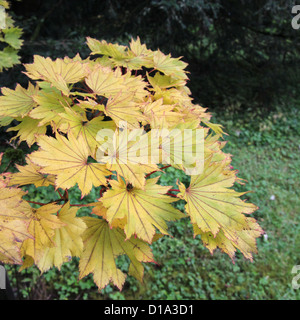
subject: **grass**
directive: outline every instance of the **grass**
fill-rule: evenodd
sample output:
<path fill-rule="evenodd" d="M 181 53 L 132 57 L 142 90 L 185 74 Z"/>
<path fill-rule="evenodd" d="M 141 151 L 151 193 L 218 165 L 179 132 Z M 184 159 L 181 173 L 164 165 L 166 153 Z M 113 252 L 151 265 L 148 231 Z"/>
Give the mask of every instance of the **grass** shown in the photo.
<path fill-rule="evenodd" d="M 21 299 L 192 299 L 279 299 L 300 300 L 300 290 L 292 289 L 292 280 L 294 276 L 291 272 L 294 265 L 300 265 L 299 247 L 300 221 L 299 209 L 300 205 L 300 160 L 299 155 L 300 119 L 297 107 L 290 110 L 274 112 L 263 119 L 252 114 L 252 120 L 223 114 L 221 119 L 214 120 L 221 123 L 229 135 L 225 151 L 233 155 L 233 167 L 239 170 L 239 177 L 248 181 L 245 186 L 236 186 L 237 191 L 253 190 L 246 195 L 249 200 L 259 206 L 259 210 L 255 212 L 254 216 L 266 232 L 265 236 L 258 239 L 258 252 L 252 263 L 237 253 L 234 265 L 228 256 L 217 250 L 213 256 L 203 246 L 199 237 L 193 238 L 191 224 L 186 219 L 170 224 L 170 232 L 174 237 L 164 237 L 153 244 L 153 253 L 159 265 L 150 264 L 145 266 L 145 275 L 143 285 L 129 275 L 122 293 L 110 285 L 99 293 L 90 276 L 78 281 L 77 258 L 63 265 L 61 272 L 54 268 L 42 275 L 35 266 L 18 274 L 16 266 L 8 267 L 9 276 Z M 183 173 L 168 167 L 167 173 L 160 178 L 160 182 L 165 185 L 173 185 L 177 179 L 184 180 Z M 34 193 L 32 200 L 37 201 L 48 199 L 53 200 L 54 195 L 42 188 Z M 128 269 L 129 262 L 124 256 L 117 261 L 122 270 Z M 80 202 L 80 195 L 75 188 L 72 192 L 76 202 Z M 179 209 L 183 209 L 183 203 L 179 201 L 176 205 Z M 92 194 L 89 202 L 97 195 Z"/>

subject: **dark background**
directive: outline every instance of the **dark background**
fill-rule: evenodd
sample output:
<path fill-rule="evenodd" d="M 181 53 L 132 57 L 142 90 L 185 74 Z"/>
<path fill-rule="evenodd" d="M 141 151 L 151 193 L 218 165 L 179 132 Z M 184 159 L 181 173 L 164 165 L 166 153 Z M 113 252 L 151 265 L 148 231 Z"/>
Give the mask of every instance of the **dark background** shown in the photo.
<path fill-rule="evenodd" d="M 189 64 L 190 78 L 189 86 L 196 102 L 213 110 L 231 109 L 238 112 L 253 111 L 266 112 L 281 104 L 286 104 L 292 99 L 297 99 L 299 95 L 299 39 L 300 31 L 292 29 L 291 22 L 293 15 L 290 10 L 296 1 L 283 1 L 261 0 L 248 1 L 218 0 L 214 1 L 200 0 L 108 0 L 104 1 L 90 0 L 24 0 L 22 1 L 11 1 L 11 10 L 17 25 L 23 28 L 24 45 L 20 52 L 22 63 L 32 62 L 32 54 L 54 57 L 73 56 L 78 52 L 84 57 L 89 53 L 84 41 L 86 36 L 127 44 L 131 37 L 138 37 L 153 50 L 160 49 L 165 53 L 171 53 L 173 57 L 180 56 Z M 2 74 L 0 78 L 0 85 L 15 86 L 16 79 L 21 83 L 26 79 L 19 76 L 23 67 L 19 66 Z"/>

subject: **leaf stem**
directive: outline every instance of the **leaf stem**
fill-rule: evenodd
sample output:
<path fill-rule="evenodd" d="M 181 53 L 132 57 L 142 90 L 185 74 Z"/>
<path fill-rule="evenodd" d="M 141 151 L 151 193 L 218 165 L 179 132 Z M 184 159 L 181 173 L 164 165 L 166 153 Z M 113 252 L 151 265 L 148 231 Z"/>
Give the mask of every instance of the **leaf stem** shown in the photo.
<path fill-rule="evenodd" d="M 153 173 L 158 172 L 158 170 L 154 170 L 156 171 L 150 172 L 150 173 L 146 175 L 146 178 L 153 174 Z M 166 165 L 168 166 L 165 166 L 159 169 L 161 170 L 165 169 L 169 167 L 171 167 L 171 165 Z"/>

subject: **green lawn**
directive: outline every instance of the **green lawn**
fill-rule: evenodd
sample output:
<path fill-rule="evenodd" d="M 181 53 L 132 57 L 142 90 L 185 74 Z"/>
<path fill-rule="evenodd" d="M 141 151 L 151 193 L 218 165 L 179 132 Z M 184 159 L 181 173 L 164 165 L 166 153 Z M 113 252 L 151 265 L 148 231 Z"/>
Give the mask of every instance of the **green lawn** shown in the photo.
<path fill-rule="evenodd" d="M 245 196 L 260 208 L 254 215 L 267 234 L 258 240 L 258 252 L 252 264 L 238 252 L 234 265 L 226 254 L 216 251 L 213 256 L 203 246 L 199 237 L 194 239 L 190 223 L 186 219 L 170 224 L 170 232 L 175 238 L 165 237 L 153 244 L 154 255 L 159 265 L 146 265 L 143 285 L 130 276 L 122 292 L 111 286 L 98 293 L 91 276 L 78 282 L 77 260 L 64 264 L 60 272 L 54 268 L 43 275 L 34 267 L 17 274 L 17 267 L 9 267 L 9 275 L 13 284 L 19 290 L 19 298 L 30 299 L 154 299 L 300 299 L 300 290 L 293 289 L 291 283 L 294 276 L 291 272 L 293 265 L 300 265 L 300 216 L 299 212 L 300 204 L 300 156 L 300 119 L 299 112 L 296 108 L 283 112 L 275 112 L 265 117 L 254 117 L 250 120 L 223 114 L 217 121 L 225 126 L 225 132 L 230 134 L 225 150 L 233 155 L 233 167 L 239 170 L 239 177 L 249 181 L 245 186 L 235 186 L 238 191 L 253 190 Z M 168 168 L 160 180 L 163 185 L 173 185 L 177 179 L 183 179 L 182 173 L 172 168 Z M 35 191 L 34 200 L 54 199 L 54 192 L 49 194 L 43 187 Z M 128 262 L 125 257 L 121 257 L 118 262 L 123 270 L 127 270 Z M 71 191 L 75 198 L 74 202 L 80 201 L 80 195 L 76 189 Z M 183 210 L 183 204 L 178 201 L 177 206 Z M 96 193 L 86 200 L 92 201 Z"/>

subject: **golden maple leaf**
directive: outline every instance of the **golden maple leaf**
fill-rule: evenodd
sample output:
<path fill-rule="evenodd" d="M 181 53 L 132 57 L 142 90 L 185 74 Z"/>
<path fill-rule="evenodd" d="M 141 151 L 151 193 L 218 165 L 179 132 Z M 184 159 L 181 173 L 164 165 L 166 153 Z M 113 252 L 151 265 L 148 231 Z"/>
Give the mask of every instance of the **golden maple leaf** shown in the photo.
<path fill-rule="evenodd" d="M 171 203 L 178 200 L 167 196 L 165 193 L 172 187 L 166 186 L 161 186 L 156 183 L 159 177 L 146 180 L 146 184 L 144 190 L 130 186 L 120 179 L 118 181 L 112 180 L 110 182 L 112 189 L 106 191 L 101 200 L 104 206 L 107 208 L 106 217 L 109 223 L 113 223 L 117 219 L 126 219 L 126 223 L 124 229 L 127 239 L 135 234 L 141 239 L 151 243 L 154 235 L 155 235 L 155 226 L 162 234 L 168 234 L 167 229 L 167 221 L 172 221 L 184 217 L 183 213 L 173 207 Z"/>
<path fill-rule="evenodd" d="M 86 224 L 87 228 L 83 234 L 84 249 L 80 259 L 79 266 L 80 273 L 79 278 L 82 278 L 90 273 L 94 273 L 94 280 L 99 288 L 99 290 L 105 287 L 111 281 L 121 290 L 125 280 L 126 276 L 116 265 L 115 258 L 121 255 L 126 254 L 129 258 L 131 262 L 129 269 L 129 274 L 141 280 L 143 276 L 144 268 L 141 262 L 154 262 L 153 256 L 150 247 L 143 241 L 133 237 L 125 241 L 126 237 L 123 230 L 119 228 L 110 228 L 109 224 L 104 220 L 90 217 L 84 217 L 83 220 Z"/>
<path fill-rule="evenodd" d="M 56 138 L 44 136 L 39 137 L 38 142 L 41 149 L 29 155 L 31 161 L 42 167 L 41 172 L 47 174 L 51 174 L 56 176 L 55 184 L 57 188 L 68 189 L 78 184 L 78 186 L 82 193 L 82 197 L 88 194 L 91 190 L 93 186 L 98 186 L 106 183 L 106 176 L 110 174 L 110 172 L 106 170 L 104 164 L 94 163 L 88 163 L 89 150 L 82 134 L 80 134 L 77 139 L 69 132 L 68 139 L 57 133 Z"/>
<path fill-rule="evenodd" d="M 0 205 L 1 209 L 0 214 L 0 261 L 7 263 L 20 264 L 22 263 L 19 246 L 24 241 L 32 237 L 28 230 L 28 227 L 30 220 L 24 212 L 24 206 L 28 205 L 30 207 L 22 198 L 25 194 L 25 192 L 19 189 L 15 188 L 0 188 Z"/>
<path fill-rule="evenodd" d="M 81 255 L 83 248 L 83 242 L 81 236 L 86 228 L 86 226 L 82 218 L 75 217 L 78 209 L 79 208 L 74 207 L 70 207 L 69 201 L 63 206 L 59 212 L 58 217 L 60 221 L 65 224 L 61 227 L 55 230 L 55 233 L 53 237 L 54 247 L 45 247 L 43 256 L 42 256 L 37 265 L 42 272 L 43 272 L 54 266 L 60 269 L 63 263 L 69 261 L 74 256 L 78 257 Z"/>
<path fill-rule="evenodd" d="M 226 160 L 219 162 L 213 162 L 210 157 L 205 163 L 203 174 L 192 176 L 190 185 L 187 189 L 182 183 L 179 183 L 179 189 L 181 192 L 177 195 L 186 201 L 186 211 L 189 215 L 192 223 L 197 225 L 202 232 L 211 232 L 215 237 L 221 229 L 225 236 L 232 241 L 237 241 L 238 236 L 236 232 L 248 228 L 246 216 L 242 213 L 250 214 L 258 208 L 254 205 L 246 202 L 239 198 L 245 193 L 240 193 L 230 188 L 237 179 L 235 171 L 227 170 L 228 163 Z"/>

